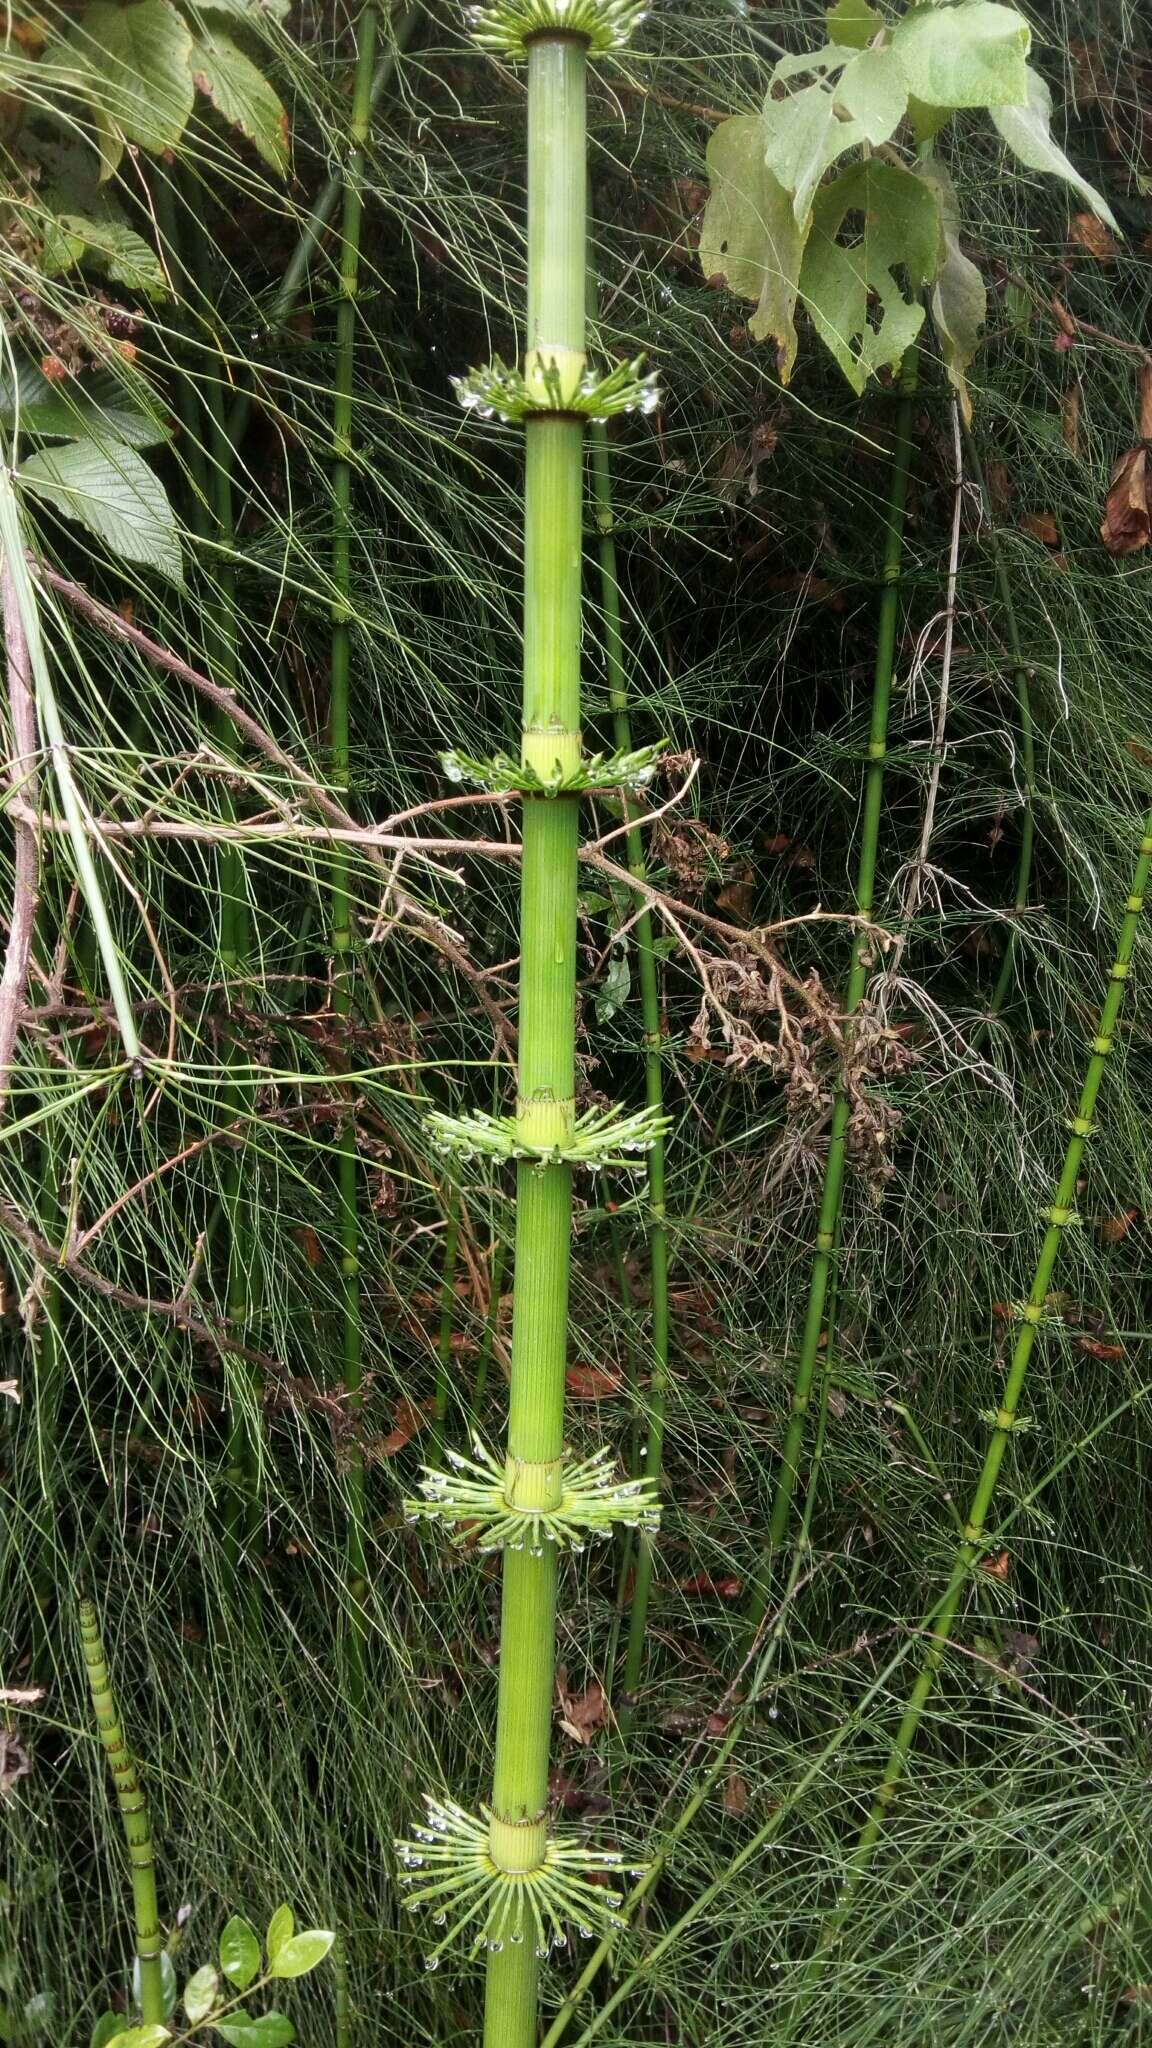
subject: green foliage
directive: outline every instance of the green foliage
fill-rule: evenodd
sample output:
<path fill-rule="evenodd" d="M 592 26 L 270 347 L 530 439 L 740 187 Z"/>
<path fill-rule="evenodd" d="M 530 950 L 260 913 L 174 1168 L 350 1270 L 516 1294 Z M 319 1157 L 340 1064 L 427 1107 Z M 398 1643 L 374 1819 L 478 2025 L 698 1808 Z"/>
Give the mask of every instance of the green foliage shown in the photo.
<path fill-rule="evenodd" d="M 138 563 L 175 584 L 183 581 L 181 544 L 172 508 L 162 484 L 140 456 L 128 445 L 84 440 L 41 450 L 25 459 L 17 473 L 26 489 L 84 527 L 121 559 Z"/>
<path fill-rule="evenodd" d="M 800 276 L 800 292 L 818 331 L 854 389 L 862 392 L 869 376 L 883 369 L 895 370 L 919 332 L 924 316 L 920 293 L 936 272 L 941 228 L 936 192 L 913 172 L 870 159 L 839 176 L 818 194 Z M 855 239 L 846 224 L 850 216 L 860 216 L 863 225 Z"/>

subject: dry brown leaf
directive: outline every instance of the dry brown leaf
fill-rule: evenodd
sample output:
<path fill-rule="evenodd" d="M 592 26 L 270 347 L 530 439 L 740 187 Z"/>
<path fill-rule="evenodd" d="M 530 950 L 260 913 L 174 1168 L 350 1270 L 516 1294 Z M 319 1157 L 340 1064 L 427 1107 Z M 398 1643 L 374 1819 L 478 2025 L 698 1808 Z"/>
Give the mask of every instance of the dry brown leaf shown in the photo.
<path fill-rule="evenodd" d="M 1114 262 L 1116 255 L 1116 245 L 1113 237 L 1106 225 L 1091 212 L 1080 212 L 1072 216 L 1069 231 L 1069 239 L 1101 263 Z"/>
<path fill-rule="evenodd" d="M 598 1732 L 605 1727 L 609 1714 L 608 1703 L 602 1685 L 594 1678 L 581 1695 L 570 1695 L 563 1684 L 559 1683 L 561 1726 L 570 1739 L 582 1747 L 590 1746 Z"/>
<path fill-rule="evenodd" d="M 425 1425 L 432 1415 L 434 1404 L 431 1400 L 418 1404 L 402 1396 L 397 1402 L 393 1412 L 393 1427 L 390 1432 L 367 1446 L 367 1455 L 372 1459 L 390 1459 L 398 1455 Z"/>
<path fill-rule="evenodd" d="M 1152 483 L 1147 470 L 1147 447 L 1141 444 L 1128 450 L 1114 465 L 1100 535 L 1108 552 L 1115 558 L 1125 558 L 1146 546 L 1152 533 Z"/>
<path fill-rule="evenodd" d="M 723 1798 L 724 1811 L 731 1816 L 740 1817 L 745 1813 L 749 1804 L 749 1794 L 746 1782 L 737 1772 L 732 1771 L 726 1781 Z"/>
<path fill-rule="evenodd" d="M 1054 515 L 1048 512 L 1042 513 L 1029 513 L 1022 516 L 1019 522 L 1020 529 L 1049 547 L 1058 547 L 1060 542 L 1059 528 Z"/>
<path fill-rule="evenodd" d="M 1113 1216 L 1100 1219 L 1098 1226 L 1099 1234 L 1105 1243 L 1119 1243 L 1126 1237 L 1133 1224 L 1140 1220 L 1142 1213 L 1139 1208 L 1132 1208 Z"/>
<path fill-rule="evenodd" d="M 1068 452 L 1075 457 L 1079 454 L 1079 434 L 1081 407 L 1081 390 L 1079 384 L 1071 384 L 1064 394 L 1062 402 L 1062 437 L 1063 443 Z"/>
<path fill-rule="evenodd" d="M 593 1401 L 613 1397 L 620 1392 L 622 1383 L 621 1375 L 617 1372 L 590 1365 L 573 1365 L 566 1371 L 566 1386 L 569 1397 L 575 1400 Z"/>
<path fill-rule="evenodd" d="M 1005 1551 L 995 1557 L 991 1557 L 981 1560 L 980 1568 L 989 1576 L 1001 1581 L 1007 1581 L 1010 1574 L 1010 1560 L 1009 1553 Z"/>

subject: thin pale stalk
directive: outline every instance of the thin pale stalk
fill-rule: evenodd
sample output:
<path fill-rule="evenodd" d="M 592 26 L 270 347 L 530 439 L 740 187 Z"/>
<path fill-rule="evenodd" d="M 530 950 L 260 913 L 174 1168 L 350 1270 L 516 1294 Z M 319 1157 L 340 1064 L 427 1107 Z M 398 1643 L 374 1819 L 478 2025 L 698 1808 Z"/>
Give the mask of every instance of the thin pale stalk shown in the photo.
<path fill-rule="evenodd" d="M 131 1754 L 125 1744 L 94 1607 L 87 1600 L 80 1605 L 80 1628 L 86 1669 L 98 1730 L 114 1785 L 130 1862 L 141 2019 L 146 2025 L 166 2023 L 163 1969 L 164 1942 L 159 1915 L 155 1865 L 148 1807 Z"/>
<path fill-rule="evenodd" d="M 651 1295 L 648 1397 L 645 1416 L 646 1430 L 636 1471 L 661 1482 L 669 1368 L 669 1257 L 665 1192 L 665 1145 L 660 1136 L 646 1155 L 647 1218 Z M 591 428 L 591 469 L 597 533 L 605 660 L 616 749 L 628 753 L 633 745 L 627 669 L 625 661 L 608 435 L 603 423 Z M 653 919 L 645 898 L 637 896 L 634 948 L 641 1001 L 647 1105 L 659 1113 L 663 1112 L 662 1015 Z M 653 1535 L 641 1530 L 636 1543 L 620 1728 L 626 1735 L 633 1716 L 631 1699 L 640 1684 L 643 1668 L 655 1550 Z M 642 883 L 647 873 L 642 829 L 633 821 L 625 839 L 628 871 Z"/>
<path fill-rule="evenodd" d="M 437 1371 L 434 1410 L 434 1424 L 438 1433 L 442 1433 L 448 1410 L 451 1381 L 450 1373 L 456 1302 L 455 1282 L 461 1215 L 460 1196 L 455 1190 L 447 1190 L 445 1204 L 446 1218 L 441 1277 L 440 1312 L 437 1346 Z"/>
<path fill-rule="evenodd" d="M 834 1101 L 804 1324 L 792 1391 L 791 1408 L 772 1508 L 766 1547 L 751 1592 L 748 1620 L 754 1628 L 766 1609 L 772 1582 L 773 1562 L 786 1539 L 818 1365 L 831 1362 L 833 1330 L 829 1299 L 838 1256 L 851 1103 L 842 1087 Z M 902 366 L 886 517 L 887 522 L 866 775 L 855 888 L 855 911 L 869 924 L 873 916 L 900 594 L 914 399 L 918 369 L 918 350 L 914 344 L 906 353 Z M 865 996 L 871 971 L 873 939 L 863 923 L 855 942 L 842 1010 L 849 1024 Z"/>

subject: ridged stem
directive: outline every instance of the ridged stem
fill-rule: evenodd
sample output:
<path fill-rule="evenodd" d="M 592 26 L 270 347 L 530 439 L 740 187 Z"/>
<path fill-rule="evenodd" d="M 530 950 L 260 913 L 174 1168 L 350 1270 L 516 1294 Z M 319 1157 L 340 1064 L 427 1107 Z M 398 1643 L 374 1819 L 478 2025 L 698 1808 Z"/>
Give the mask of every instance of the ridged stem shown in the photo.
<path fill-rule="evenodd" d="M 905 1768 L 935 1682 L 963 1594 L 983 1549 L 986 1527 L 1001 1467 L 1019 1418 L 1019 1406 L 1065 1230 L 1078 1220 L 1075 1207 L 1081 1169 L 1123 1001 L 1138 927 L 1152 871 L 1152 810 L 1147 816 L 1108 983 L 1075 1114 L 1069 1120 L 1070 1138 L 1037 1260 L 1028 1299 L 1020 1311 L 1020 1326 L 985 1456 L 944 1595 L 923 1618 L 922 1629 L 929 1637 L 927 1650 L 903 1713 L 887 1765 L 866 1822 L 849 1863 L 845 1889 L 827 1940 L 841 1933 L 858 1884 L 868 1864 Z"/>
<path fill-rule="evenodd" d="M 80 1605 L 80 1627 L 84 1658 L 97 1726 L 115 1788 L 131 1870 L 136 1957 L 138 1965 L 140 2016 L 144 2024 L 164 2024 L 166 2019 L 163 1977 L 164 1939 L 160 1923 L 151 1828 L 147 1804 L 132 1757 L 125 1744 L 94 1607 L 87 1600 Z"/>
<path fill-rule="evenodd" d="M 651 1298 L 649 1377 L 645 1443 L 637 1470 L 660 1483 L 662 1472 L 669 1362 L 669 1247 L 666 1221 L 664 1140 L 659 1136 L 646 1155 L 647 1218 Z M 591 470 L 597 534 L 605 662 L 616 749 L 628 753 L 633 745 L 627 669 L 624 656 L 621 602 L 612 491 L 610 450 L 606 426 L 597 422 L 591 429 Z M 638 896 L 633 935 L 641 1004 L 647 1106 L 662 1113 L 664 1101 L 660 988 L 653 921 L 645 899 Z M 632 1696 L 639 1686 L 643 1668 L 655 1550 L 652 1533 L 640 1531 L 634 1561 L 629 1631 L 619 1722 L 621 1733 L 627 1735 L 633 1716 Z M 641 883 L 647 874 L 643 830 L 633 821 L 625 839 L 628 871 Z"/>
<path fill-rule="evenodd" d="M 766 1546 L 751 1592 L 747 1623 L 754 1629 L 765 1612 L 771 1589 L 774 1561 L 786 1539 L 818 1364 L 831 1358 L 833 1330 L 829 1299 L 838 1257 L 851 1102 L 842 1086 L 834 1100 L 804 1323 L 792 1390 L 791 1407 L 771 1513 Z M 886 515 L 886 528 L 867 763 L 855 887 L 855 911 L 862 920 L 872 920 L 898 624 L 914 398 L 918 373 L 918 348 L 913 344 L 903 359 Z M 868 987 L 874 940 L 864 925 L 855 936 L 843 1007 L 848 1030 Z"/>
<path fill-rule="evenodd" d="M 580 756 L 580 647 L 582 564 L 583 428 L 579 418 L 538 413 L 526 425 L 523 725 L 522 758 L 547 773 L 557 758 L 574 767 Z M 578 802 L 573 796 L 526 797 L 523 807 L 518 1116 L 525 1128 L 546 1129 L 561 1142 L 574 1123 Z M 528 60 L 529 262 L 526 376 L 538 349 L 566 375 L 583 362 L 586 216 L 586 50 L 573 38 L 544 36 L 531 43 Z M 557 1467 L 563 1449 L 571 1213 L 571 1168 L 520 1162 L 517 1178 L 514 1318 L 507 1446 L 509 1458 Z M 541 1815 L 547 1807 L 554 1677 L 557 1567 L 554 1545 L 537 1557 L 530 1548 L 505 1552 L 493 1808 L 498 1821 L 515 1823 Z M 484 2048 L 533 2048 L 537 2034 L 538 1963 L 530 1941 L 488 1952 Z"/>
<path fill-rule="evenodd" d="M 334 378 L 332 491 L 334 519 L 331 566 L 333 590 L 330 648 L 330 739 L 332 779 L 337 793 L 347 799 L 351 778 L 351 573 L 354 382 L 363 210 L 363 154 L 372 113 L 375 56 L 379 19 L 375 0 L 367 0 L 357 24 L 355 72 L 342 189 L 343 196 Z M 363 1407 L 363 1326 L 360 1269 L 360 1171 L 355 1120 L 350 1106 L 337 1145 L 337 1192 L 340 1246 L 343 1381 L 348 1413 L 354 1425 Z M 367 1590 L 365 1471 L 359 1441 L 353 1426 L 347 1481 L 348 1516 L 345 1537 L 345 1563 L 352 1627 L 352 1688 L 358 1700 L 362 1692 L 362 1606 Z M 336 1018 L 347 1020 L 354 1009 L 355 968 L 347 852 L 338 848 L 332 862 L 329 914 L 333 965 L 332 1006 Z"/>

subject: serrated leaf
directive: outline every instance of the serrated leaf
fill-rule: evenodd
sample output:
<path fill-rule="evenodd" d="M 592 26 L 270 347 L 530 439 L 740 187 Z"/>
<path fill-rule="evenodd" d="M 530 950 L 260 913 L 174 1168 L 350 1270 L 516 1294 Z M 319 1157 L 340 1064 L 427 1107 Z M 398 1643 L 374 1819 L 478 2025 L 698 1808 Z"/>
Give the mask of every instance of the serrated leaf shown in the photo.
<path fill-rule="evenodd" d="M 212 2022 L 213 2029 L 233 2048 L 289 2048 L 296 2037 L 295 2029 L 288 2017 L 274 2010 L 254 2017 L 240 2010 L 228 2018 Z"/>
<path fill-rule="evenodd" d="M 842 72 L 835 99 L 859 124 L 865 138 L 870 144 L 877 145 L 886 141 L 892 136 L 903 118 L 908 103 L 908 88 L 898 61 L 892 49 L 863 50 Z"/>
<path fill-rule="evenodd" d="M 941 231 L 940 264 L 931 301 L 933 321 L 949 379 L 955 388 L 965 420 L 971 421 L 972 409 L 965 373 L 979 346 L 980 332 L 987 318 L 987 291 L 981 271 L 962 251 L 959 241 L 960 214 L 956 192 L 949 174 L 938 161 L 928 160 L 919 167 L 918 174 L 934 189 L 940 209 Z"/>
<path fill-rule="evenodd" d="M 185 2012 L 190 2023 L 195 2026 L 205 2019 L 218 2000 L 220 1988 L 220 1979 L 217 1971 L 211 1964 L 205 1964 L 198 1969 L 188 1981 L 184 1990 L 183 2000 Z"/>
<path fill-rule="evenodd" d="M 837 0 L 837 4 L 827 11 L 825 19 L 830 42 L 858 49 L 865 49 L 884 26 L 884 17 L 865 0 Z"/>
<path fill-rule="evenodd" d="M 269 1922 L 265 1942 L 266 1951 L 270 1961 L 274 1958 L 284 1943 L 292 1937 L 295 1928 L 294 1917 L 291 1907 L 284 1902 L 275 1910 Z"/>
<path fill-rule="evenodd" d="M 241 1916 L 233 1914 L 220 1935 L 218 1951 L 220 1968 L 226 1978 L 240 1990 L 245 1990 L 259 1972 L 261 1961 L 261 1948 L 255 1932 Z"/>
<path fill-rule="evenodd" d="M 175 518 L 163 485 L 137 453 L 125 445 L 111 442 L 75 441 L 28 456 L 18 472 L 25 486 L 83 525 L 121 559 L 138 562 L 180 585 L 183 580 L 181 548 Z"/>
<path fill-rule="evenodd" d="M 107 2048 L 162 2048 L 172 2037 L 169 2028 L 159 2024 L 140 2024 L 113 2035 L 107 2044 Z"/>
<path fill-rule="evenodd" d="M 275 1956 L 269 1958 L 269 1975 L 278 1979 L 291 1979 L 307 1974 L 321 1963 L 331 1950 L 335 1936 L 330 1930 L 310 1929 L 293 1935 L 282 1944 Z"/>
<path fill-rule="evenodd" d="M 895 368 L 922 325 L 924 312 L 919 293 L 939 268 L 940 206 L 932 189 L 912 172 L 872 159 L 841 174 L 817 199 L 801 272 L 800 293 L 821 336 L 856 392 L 862 392 L 870 374 L 886 367 Z M 850 241 L 842 239 L 847 218 L 863 216 L 863 230 Z"/>
<path fill-rule="evenodd" d="M 98 2017 L 91 2032 L 89 2048 L 108 2048 L 108 2044 L 122 2031 L 122 2015 L 109 2009 Z"/>
<path fill-rule="evenodd" d="M 155 250 L 128 225 L 112 220 L 101 220 L 74 213 L 64 213 L 46 223 L 43 248 L 43 265 L 46 275 L 54 275 L 82 262 L 104 270 L 109 279 L 152 296 L 163 296 L 168 285 Z"/>
<path fill-rule="evenodd" d="M 798 350 L 794 316 L 804 235 L 796 221 L 791 196 L 767 169 L 764 159 L 764 129 L 760 117 L 737 116 L 719 125 L 710 139 L 706 160 L 712 189 L 701 228 L 700 259 L 706 278 L 722 277 L 737 295 L 758 301 L 749 329 L 757 340 L 772 338 L 780 345 L 780 375 L 786 383 Z"/>
<path fill-rule="evenodd" d="M 952 6 L 915 6 L 897 25 L 891 46 L 903 70 L 910 93 L 928 105 L 947 108 L 976 107 L 984 108 L 1023 103 L 1026 97 L 1026 62 L 1032 31 L 1022 15 L 995 0 L 963 0 Z"/>
<path fill-rule="evenodd" d="M 178 147 L 194 106 L 194 89 L 188 63 L 193 35 L 169 0 L 131 0 L 129 5 L 116 5 L 113 0 L 93 0 L 76 31 L 78 45 L 87 54 L 92 81 L 91 102 L 99 126 L 157 152 Z"/>
<path fill-rule="evenodd" d="M 1071 161 L 1053 140 L 1050 133 L 1052 102 L 1047 82 L 1032 67 L 1026 67 L 1026 97 L 1025 104 L 990 108 L 991 116 L 1003 139 L 1019 160 L 1028 168 L 1049 173 L 1062 179 L 1083 197 L 1096 215 L 1119 234 L 1121 230 L 1112 211 L 1098 191 L 1078 173 Z"/>
<path fill-rule="evenodd" d="M 201 28 L 196 32 L 190 63 L 195 84 L 210 100 L 224 119 L 242 131 L 273 171 L 282 175 L 288 167 L 288 118 L 284 106 L 272 86 L 245 53 L 224 32 Z"/>
<path fill-rule="evenodd" d="M 263 19 L 283 21 L 291 11 L 292 0 L 202 0 L 198 11 L 255 24 Z"/>
<path fill-rule="evenodd" d="M 6 364 L 0 365 L 0 425 L 33 439 L 84 439 L 118 442 L 137 448 L 158 445 L 172 438 L 167 424 L 136 408 L 118 380 L 108 373 L 87 374 L 58 383 L 46 379 L 36 365 L 19 361 L 15 380 Z"/>

